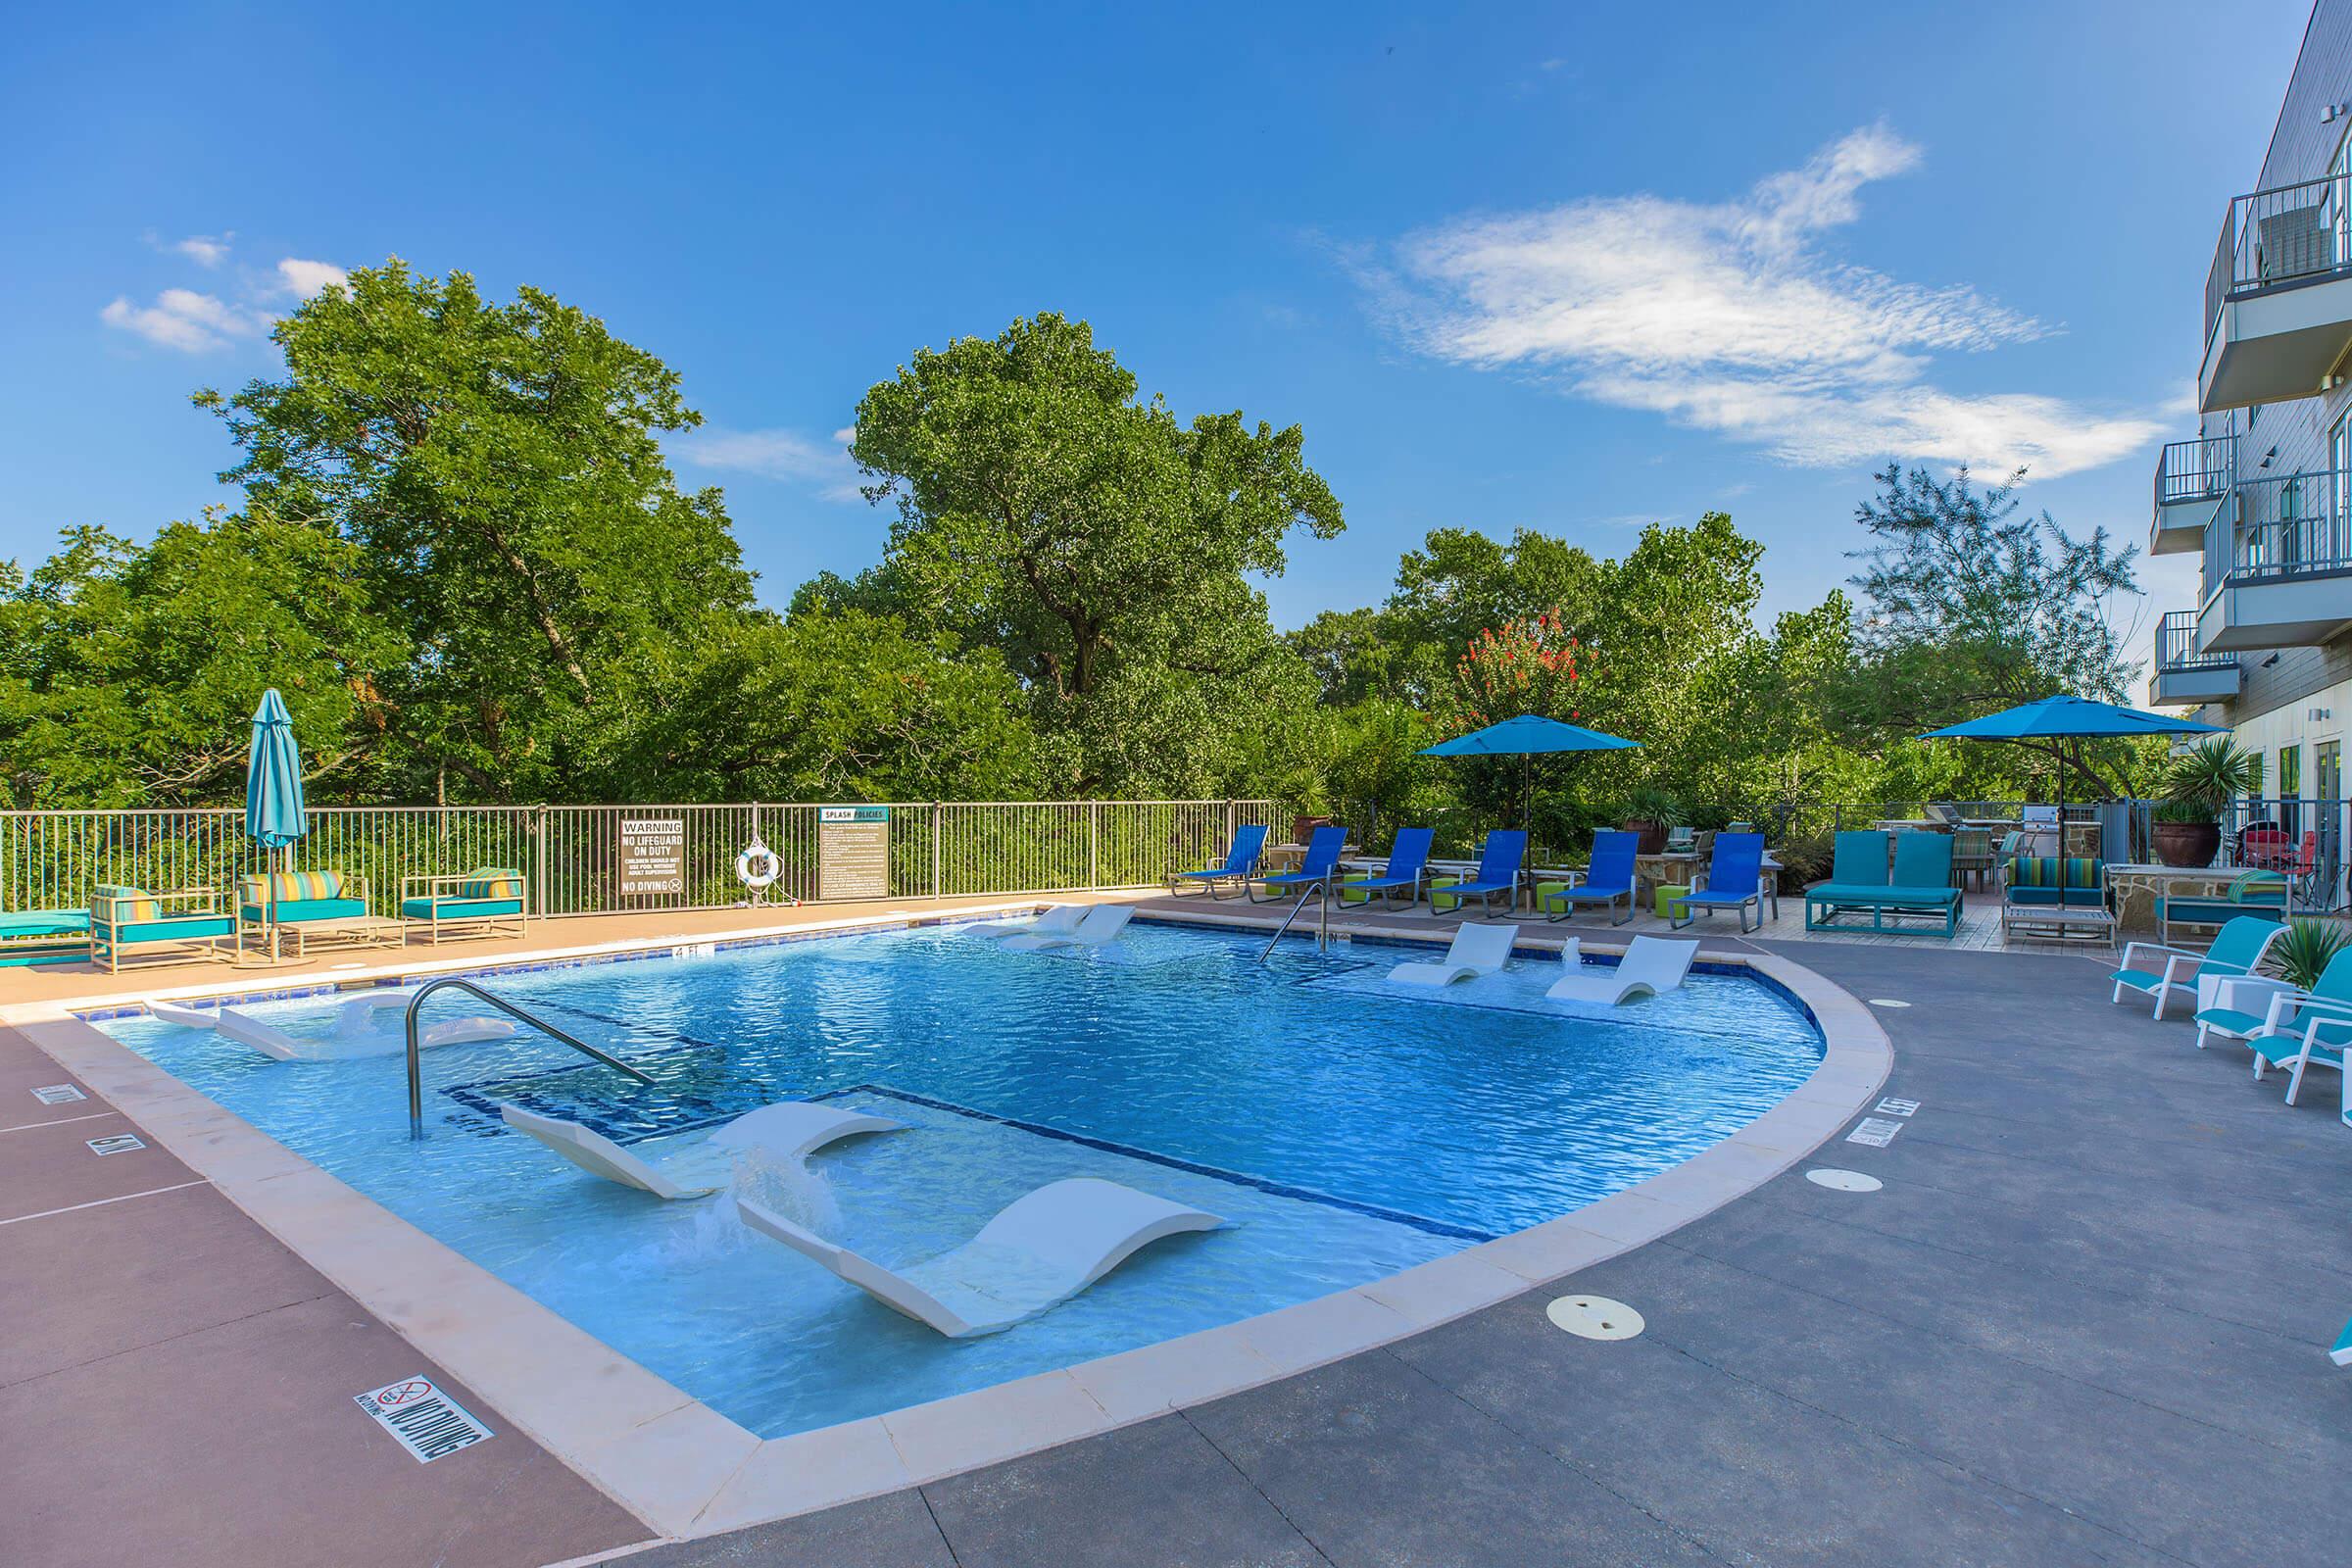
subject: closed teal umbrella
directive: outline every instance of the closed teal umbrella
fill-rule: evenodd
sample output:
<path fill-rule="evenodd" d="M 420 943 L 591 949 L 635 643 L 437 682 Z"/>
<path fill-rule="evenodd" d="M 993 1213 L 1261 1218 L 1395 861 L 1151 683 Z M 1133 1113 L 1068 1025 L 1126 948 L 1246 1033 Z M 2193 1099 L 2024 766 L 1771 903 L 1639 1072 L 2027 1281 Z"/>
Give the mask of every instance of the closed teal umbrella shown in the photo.
<path fill-rule="evenodd" d="M 250 838 L 270 850 L 287 847 L 307 834 L 299 754 L 289 714 L 277 691 L 268 689 L 254 716 L 247 788 L 246 830 Z"/>

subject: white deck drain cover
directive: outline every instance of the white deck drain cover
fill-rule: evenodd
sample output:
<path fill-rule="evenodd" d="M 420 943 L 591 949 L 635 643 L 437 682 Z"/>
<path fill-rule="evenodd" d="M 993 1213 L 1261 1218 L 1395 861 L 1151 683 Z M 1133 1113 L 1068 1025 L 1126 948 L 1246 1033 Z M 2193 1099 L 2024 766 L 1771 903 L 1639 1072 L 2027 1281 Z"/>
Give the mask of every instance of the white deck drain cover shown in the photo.
<path fill-rule="evenodd" d="M 1553 1299 L 1546 1306 L 1546 1316 L 1555 1327 L 1574 1335 L 1592 1340 L 1614 1341 L 1632 1338 L 1642 1332 L 1644 1321 L 1639 1312 L 1622 1302 L 1593 1296 L 1569 1296 Z"/>
<path fill-rule="evenodd" d="M 428 1379 L 419 1375 L 353 1397 L 357 1403 L 383 1426 L 419 1463 L 427 1463 L 491 1437 L 494 1433 Z"/>
<path fill-rule="evenodd" d="M 1879 1179 L 1860 1172 L 1832 1168 L 1818 1168 L 1805 1172 L 1807 1180 L 1823 1187 L 1841 1192 L 1860 1193 L 1877 1192 L 1885 1185 Z"/>
<path fill-rule="evenodd" d="M 1907 1008 L 1911 1006 L 1910 1003 L 1900 1000 L 1886 998 L 1874 998 L 1866 1000 L 1870 1005 L 1888 1008 Z"/>

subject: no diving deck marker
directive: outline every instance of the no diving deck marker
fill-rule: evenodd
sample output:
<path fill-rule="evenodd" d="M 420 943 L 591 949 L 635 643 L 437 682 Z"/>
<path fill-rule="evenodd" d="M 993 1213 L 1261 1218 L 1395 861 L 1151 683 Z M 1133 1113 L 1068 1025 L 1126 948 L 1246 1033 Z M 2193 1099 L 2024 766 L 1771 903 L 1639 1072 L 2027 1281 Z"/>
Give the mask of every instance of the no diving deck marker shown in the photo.
<path fill-rule="evenodd" d="M 1874 1006 L 1898 1009 L 1907 1008 L 1912 1005 L 1909 1002 L 1888 998 L 1872 998 L 1867 1000 L 1869 1004 Z"/>
<path fill-rule="evenodd" d="M 419 1463 L 428 1463 L 489 1438 L 494 1433 L 428 1379 L 417 1375 L 355 1396 L 355 1402 L 382 1425 Z"/>
<path fill-rule="evenodd" d="M 1875 1108 L 1878 1112 L 1890 1116 L 1905 1118 L 1912 1116 L 1920 1107 L 1921 1102 L 1913 1100 L 1894 1098 L 1886 1098 L 1880 1101 Z"/>
<path fill-rule="evenodd" d="M 45 1105 L 53 1105 L 80 1102 L 86 1099 L 85 1093 L 71 1083 L 33 1088 L 31 1092 L 36 1101 Z"/>
<path fill-rule="evenodd" d="M 1879 1179 L 1860 1172 L 1834 1168 L 1817 1168 L 1806 1172 L 1807 1181 L 1838 1192 L 1866 1193 L 1880 1191 L 1884 1184 Z"/>
<path fill-rule="evenodd" d="M 1862 1119 L 1848 1135 L 1846 1141 L 1884 1149 L 1902 1128 L 1901 1121 L 1873 1116 Z"/>
<path fill-rule="evenodd" d="M 1552 1299 L 1546 1306 L 1546 1318 L 1556 1327 L 1573 1335 L 1593 1340 L 1614 1341 L 1629 1339 L 1642 1333 L 1645 1325 L 1642 1315 L 1626 1303 L 1593 1296 L 1568 1296 Z"/>
<path fill-rule="evenodd" d="M 147 1147 L 140 1138 L 133 1134 L 123 1133 L 84 1142 L 93 1153 L 104 1156 L 119 1152 L 141 1150 Z"/>

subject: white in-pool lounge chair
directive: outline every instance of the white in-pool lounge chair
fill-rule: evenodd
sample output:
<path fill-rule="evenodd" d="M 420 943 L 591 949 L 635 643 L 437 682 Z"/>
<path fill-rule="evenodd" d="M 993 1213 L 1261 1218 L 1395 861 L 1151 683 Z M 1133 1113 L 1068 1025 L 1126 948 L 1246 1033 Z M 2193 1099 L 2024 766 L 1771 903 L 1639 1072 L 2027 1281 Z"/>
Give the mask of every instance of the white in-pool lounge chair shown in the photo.
<path fill-rule="evenodd" d="M 341 1044 L 352 1037 L 339 1027 L 337 1040 L 302 1041 L 244 1013 L 224 1006 L 209 1010 L 161 1002 L 147 1004 L 151 1015 L 181 1026 L 213 1030 L 277 1060 L 328 1060 L 383 1054 L 379 1051 L 353 1051 Z M 480 1017 L 464 1017 L 427 1025 L 419 1034 L 419 1049 L 511 1037 L 515 1026 L 504 1020 Z M 405 1036 L 397 1044 L 405 1048 Z"/>
<path fill-rule="evenodd" d="M 337 1044 L 309 1054 L 316 1056 L 338 1059 L 363 1056 L 405 1048 L 405 1020 L 399 1015 L 416 996 L 415 989 L 376 988 L 345 1003 L 338 1014 L 335 1030 Z M 516 1032 L 515 1024 L 506 1019 L 475 1015 L 453 1018 L 426 1024 L 419 1034 L 419 1049 L 512 1038 Z"/>
<path fill-rule="evenodd" d="M 1573 949 L 1562 956 L 1576 966 L 1546 990 L 1547 999 L 1618 1005 L 1638 997 L 1658 995 L 1681 986 L 1698 951 L 1698 943 L 1636 935 L 1617 966 L 1586 968 Z"/>
<path fill-rule="evenodd" d="M 1131 905 L 1099 905 L 1089 909 L 1073 928 L 1060 932 L 1031 932 L 1004 938 L 1000 945 L 1006 951 L 1039 951 L 1048 949 L 1077 947 L 1099 948 L 1117 938 L 1136 912 Z"/>
<path fill-rule="evenodd" d="M 1024 935 L 1058 935 L 1070 933 L 1078 927 L 1088 910 L 1085 905 L 1054 905 L 1027 918 L 978 922 L 958 928 L 961 934 L 996 939 Z"/>
<path fill-rule="evenodd" d="M 579 1123 L 533 1113 L 508 1103 L 500 1108 L 507 1125 L 531 1137 L 562 1157 L 591 1173 L 668 1200 L 706 1197 L 729 1185 L 736 1153 L 754 1150 L 787 1160 L 798 1160 L 836 1140 L 858 1133 L 900 1130 L 904 1124 L 882 1117 L 806 1102 L 784 1102 L 759 1108 L 713 1131 L 707 1140 L 651 1161 Z"/>
<path fill-rule="evenodd" d="M 1509 956 L 1519 929 L 1516 924 L 1493 924 L 1464 920 L 1456 929 L 1445 958 L 1437 962 L 1417 961 L 1398 964 L 1387 977 L 1391 982 L 1443 987 L 1461 979 L 1490 975 L 1501 969 Z"/>
<path fill-rule="evenodd" d="M 1222 1218 L 1096 1177 L 1054 1182 L 1019 1199 L 992 1218 L 968 1244 L 897 1272 L 821 1238 L 750 1200 L 737 1200 L 744 1223 L 802 1253 L 893 1309 L 924 1323 L 948 1338 L 963 1338 L 996 1332 L 1045 1312 L 1092 1285 L 1141 1248 L 1175 1233 L 1219 1229 Z"/>

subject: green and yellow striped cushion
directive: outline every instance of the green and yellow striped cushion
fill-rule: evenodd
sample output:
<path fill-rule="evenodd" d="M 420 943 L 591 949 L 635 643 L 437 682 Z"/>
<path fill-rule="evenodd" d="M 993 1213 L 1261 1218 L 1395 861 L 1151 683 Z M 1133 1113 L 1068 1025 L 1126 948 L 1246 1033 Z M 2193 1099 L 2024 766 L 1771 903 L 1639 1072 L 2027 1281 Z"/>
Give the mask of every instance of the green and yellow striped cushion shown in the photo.
<path fill-rule="evenodd" d="M 98 903 L 94 911 L 100 918 L 112 924 L 126 925 L 156 921 L 162 917 L 160 905 L 155 898 L 136 887 L 114 885 L 99 885 L 96 890 Z"/>
<path fill-rule="evenodd" d="M 2012 860 L 2009 877 L 2010 886 L 2025 888 L 2059 888 L 2062 865 L 2065 887 L 2086 889 L 2099 887 L 2103 870 L 2103 860 L 2093 858 L 2019 857 Z"/>
<path fill-rule="evenodd" d="M 340 874 L 332 871 L 295 871 L 246 874 L 239 879 L 239 903 L 249 905 L 332 899 L 341 897 Z"/>
<path fill-rule="evenodd" d="M 455 897 L 465 900 L 520 900 L 523 896 L 523 885 L 520 871 L 509 868 L 482 868 L 473 872 L 459 886 Z"/>

